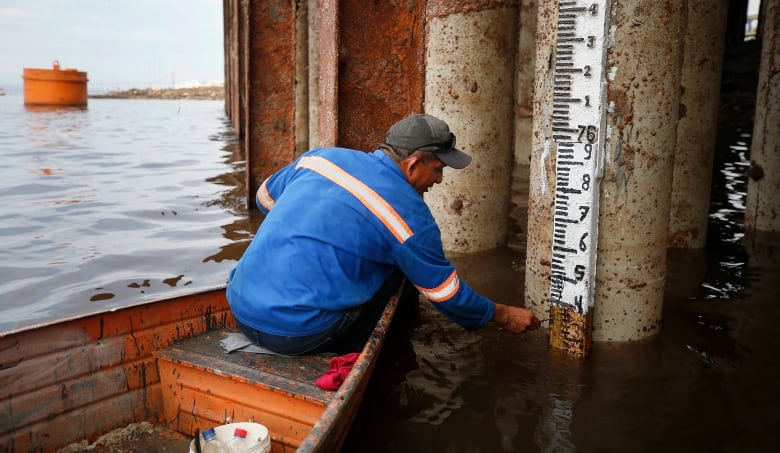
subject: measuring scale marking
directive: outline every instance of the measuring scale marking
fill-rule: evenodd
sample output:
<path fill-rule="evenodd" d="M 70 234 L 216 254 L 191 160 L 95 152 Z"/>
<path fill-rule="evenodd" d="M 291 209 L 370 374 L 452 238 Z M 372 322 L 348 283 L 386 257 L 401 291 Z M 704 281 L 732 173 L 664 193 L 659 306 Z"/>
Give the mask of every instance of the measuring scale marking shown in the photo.
<path fill-rule="evenodd" d="M 550 297 L 551 303 L 567 307 L 584 315 L 593 304 L 598 226 L 599 183 L 601 178 L 606 114 L 604 107 L 606 100 L 605 64 L 607 43 L 606 36 L 608 0 L 594 1 L 560 1 L 557 28 L 557 40 L 554 59 L 552 129 L 557 148 Z"/>

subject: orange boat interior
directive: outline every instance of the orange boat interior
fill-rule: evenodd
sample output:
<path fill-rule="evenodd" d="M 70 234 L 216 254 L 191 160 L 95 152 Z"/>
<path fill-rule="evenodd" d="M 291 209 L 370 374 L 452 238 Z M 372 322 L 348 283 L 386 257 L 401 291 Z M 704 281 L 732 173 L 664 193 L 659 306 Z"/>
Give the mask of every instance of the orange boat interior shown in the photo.
<path fill-rule="evenodd" d="M 4 410 L 0 412 L 0 445 L 10 451 L 56 451 L 72 443 L 91 442 L 111 431 L 134 423 L 149 422 L 174 430 L 185 439 L 191 439 L 195 431 L 231 422 L 252 421 L 269 427 L 272 453 L 291 450 L 316 451 L 339 445 L 344 440 L 365 388 L 397 305 L 397 296 L 391 300 L 349 375 L 337 391 L 323 391 L 315 385 L 315 380 L 328 370 L 330 356 L 288 357 L 241 352 L 226 353 L 218 341 L 236 328 L 222 288 L 211 291 L 137 305 L 116 310 L 0 334 L 0 397 L 4 402 Z"/>

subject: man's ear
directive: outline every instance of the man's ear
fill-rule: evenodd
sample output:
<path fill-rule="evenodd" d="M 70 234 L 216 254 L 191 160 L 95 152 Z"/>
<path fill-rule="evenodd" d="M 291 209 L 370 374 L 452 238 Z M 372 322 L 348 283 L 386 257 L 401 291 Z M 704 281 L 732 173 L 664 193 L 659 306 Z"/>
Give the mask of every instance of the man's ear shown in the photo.
<path fill-rule="evenodd" d="M 417 168 L 418 170 L 418 164 L 422 164 L 421 158 L 417 155 L 413 155 L 408 157 L 401 161 L 400 166 L 403 172 L 408 178 L 414 173 Z"/>

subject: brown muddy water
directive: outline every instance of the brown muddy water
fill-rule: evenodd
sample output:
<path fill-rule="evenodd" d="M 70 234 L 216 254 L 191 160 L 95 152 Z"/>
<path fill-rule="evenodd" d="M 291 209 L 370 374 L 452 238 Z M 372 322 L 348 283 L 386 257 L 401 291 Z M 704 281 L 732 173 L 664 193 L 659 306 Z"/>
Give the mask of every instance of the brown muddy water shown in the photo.
<path fill-rule="evenodd" d="M 384 353 L 344 451 L 429 452 L 502 452 L 525 451 L 556 452 L 669 452 L 778 451 L 780 422 L 776 414 L 780 396 L 780 342 L 776 333 L 780 312 L 776 290 L 780 275 L 777 238 L 740 250 L 739 256 L 731 255 L 728 246 L 708 256 L 703 253 L 677 253 L 670 256 L 662 331 L 646 341 L 619 344 L 595 343 L 588 359 L 576 360 L 549 348 L 545 329 L 517 336 L 493 327 L 474 333 L 461 331 L 427 306 L 410 335 L 395 331 Z M 523 259 L 504 250 L 454 259 L 464 279 L 495 300 L 512 304 L 522 300 Z"/>

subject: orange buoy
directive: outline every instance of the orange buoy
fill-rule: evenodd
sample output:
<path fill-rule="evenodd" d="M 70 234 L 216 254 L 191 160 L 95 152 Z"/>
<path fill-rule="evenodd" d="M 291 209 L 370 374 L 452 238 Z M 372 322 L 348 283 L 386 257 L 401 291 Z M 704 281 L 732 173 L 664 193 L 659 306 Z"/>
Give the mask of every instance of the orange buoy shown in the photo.
<path fill-rule="evenodd" d="M 51 105 L 74 106 L 83 106 L 87 104 L 87 73 L 70 68 L 60 70 L 59 62 L 55 59 L 52 69 L 42 69 L 24 68 L 23 74 L 24 84 L 24 99 L 25 105 Z"/>

